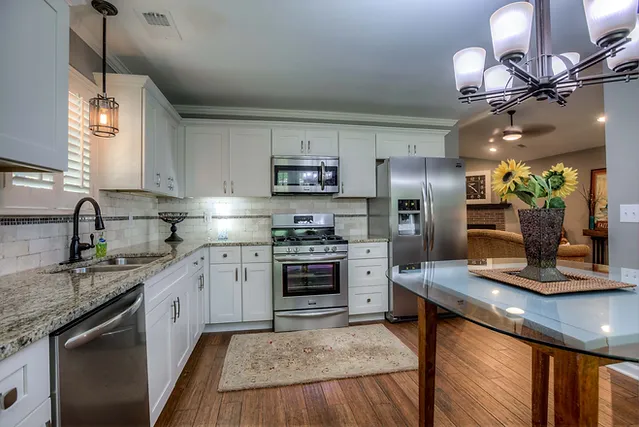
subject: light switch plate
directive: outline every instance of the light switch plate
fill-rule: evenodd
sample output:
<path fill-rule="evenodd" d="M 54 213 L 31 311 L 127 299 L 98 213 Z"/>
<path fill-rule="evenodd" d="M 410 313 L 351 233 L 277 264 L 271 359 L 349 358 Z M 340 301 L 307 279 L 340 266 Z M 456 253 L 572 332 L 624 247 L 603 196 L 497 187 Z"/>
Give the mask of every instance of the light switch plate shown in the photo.
<path fill-rule="evenodd" d="M 639 205 L 620 205 L 620 222 L 625 223 L 639 223 Z"/>
<path fill-rule="evenodd" d="M 637 285 L 639 286 L 639 270 L 627 268 L 622 268 L 621 271 L 621 282 Z"/>
<path fill-rule="evenodd" d="M 128 217 L 128 227 L 131 228 L 133 227 L 133 219 L 134 221 L 133 215 L 131 212 Z"/>

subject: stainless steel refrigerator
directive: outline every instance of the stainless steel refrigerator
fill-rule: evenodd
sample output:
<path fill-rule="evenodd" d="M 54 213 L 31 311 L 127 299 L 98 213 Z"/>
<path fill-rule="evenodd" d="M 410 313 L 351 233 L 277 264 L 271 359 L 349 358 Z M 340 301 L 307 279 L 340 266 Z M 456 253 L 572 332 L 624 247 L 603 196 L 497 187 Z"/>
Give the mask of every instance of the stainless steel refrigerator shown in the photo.
<path fill-rule="evenodd" d="M 467 233 L 465 179 L 465 165 L 463 160 L 451 158 L 395 157 L 386 160 L 377 166 L 377 193 L 375 199 L 368 199 L 368 223 L 370 236 L 388 238 L 389 268 L 395 265 L 401 265 L 405 270 L 419 269 L 420 262 L 459 259 L 467 259 Z M 389 311 L 386 316 L 390 322 L 415 319 L 417 313 L 417 297 L 400 287 L 389 282 Z"/>

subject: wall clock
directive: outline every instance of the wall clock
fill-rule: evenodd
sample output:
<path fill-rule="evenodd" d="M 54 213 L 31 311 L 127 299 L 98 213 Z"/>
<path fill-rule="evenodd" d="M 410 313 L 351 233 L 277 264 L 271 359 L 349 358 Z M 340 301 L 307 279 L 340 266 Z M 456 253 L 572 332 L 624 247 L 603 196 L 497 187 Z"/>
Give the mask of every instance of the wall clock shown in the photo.
<path fill-rule="evenodd" d="M 491 194 L 492 190 L 491 185 L 491 171 L 477 171 L 475 172 L 466 172 L 466 200 L 468 204 L 486 204 L 491 203 Z"/>

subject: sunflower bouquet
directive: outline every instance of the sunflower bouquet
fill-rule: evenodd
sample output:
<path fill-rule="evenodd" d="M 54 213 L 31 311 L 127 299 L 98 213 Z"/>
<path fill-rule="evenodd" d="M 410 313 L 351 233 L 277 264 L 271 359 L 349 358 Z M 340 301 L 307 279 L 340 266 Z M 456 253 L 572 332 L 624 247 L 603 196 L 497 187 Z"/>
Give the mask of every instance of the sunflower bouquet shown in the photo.
<path fill-rule="evenodd" d="M 494 171 L 492 177 L 492 186 L 494 191 L 505 201 L 512 197 L 517 197 L 533 209 L 540 208 L 538 201 L 543 199 L 543 208 L 553 208 L 562 209 L 566 207 L 563 199 L 576 190 L 578 182 L 578 170 L 569 167 L 565 167 L 563 163 L 559 163 L 540 175 L 530 174 L 530 168 L 522 162 L 517 162 L 512 159 L 502 162 Z"/>

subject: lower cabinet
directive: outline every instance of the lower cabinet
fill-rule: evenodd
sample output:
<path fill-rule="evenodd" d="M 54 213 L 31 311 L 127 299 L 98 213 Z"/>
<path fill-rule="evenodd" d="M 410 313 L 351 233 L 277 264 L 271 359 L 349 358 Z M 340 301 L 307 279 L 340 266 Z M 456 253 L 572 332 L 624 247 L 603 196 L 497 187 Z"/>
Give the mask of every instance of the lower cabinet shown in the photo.
<path fill-rule="evenodd" d="M 174 303 L 172 295 L 168 295 L 160 303 L 147 314 L 146 319 L 147 349 L 147 364 L 149 387 L 150 416 L 152 426 L 159 416 L 172 391 L 175 377 L 172 359 L 173 355 L 174 315 Z"/>
<path fill-rule="evenodd" d="M 173 327 L 173 342 L 172 346 L 173 354 L 173 367 L 179 375 L 186 363 L 190 354 L 191 345 L 191 335 L 189 329 L 190 324 L 189 319 L 189 314 L 193 309 L 189 301 L 193 298 L 189 283 L 190 279 L 186 278 L 178 284 L 174 294 L 174 299 L 173 303 L 175 308 L 174 322 Z M 196 342 L 192 342 L 193 347 Z"/>
<path fill-rule="evenodd" d="M 264 321 L 273 319 L 272 290 L 272 263 L 255 263 L 253 264 L 244 264 L 243 268 L 242 295 L 242 321 Z"/>
<path fill-rule="evenodd" d="M 209 278 L 210 288 L 210 323 L 223 323 L 238 322 L 242 321 L 242 287 L 240 274 L 241 264 L 211 264 Z"/>
<path fill-rule="evenodd" d="M 348 278 L 349 292 L 349 314 L 353 315 L 379 313 L 388 312 L 388 280 L 385 275 L 388 266 L 387 249 L 387 243 L 383 242 L 349 244 Z"/>
<path fill-rule="evenodd" d="M 203 331 L 205 322 L 205 281 L 204 268 L 202 268 L 190 277 L 189 286 L 190 286 L 189 299 L 189 305 L 190 309 L 189 313 L 191 340 L 193 342 L 197 342 Z"/>

